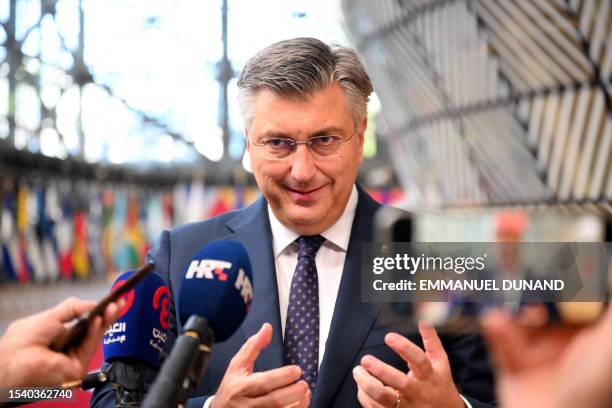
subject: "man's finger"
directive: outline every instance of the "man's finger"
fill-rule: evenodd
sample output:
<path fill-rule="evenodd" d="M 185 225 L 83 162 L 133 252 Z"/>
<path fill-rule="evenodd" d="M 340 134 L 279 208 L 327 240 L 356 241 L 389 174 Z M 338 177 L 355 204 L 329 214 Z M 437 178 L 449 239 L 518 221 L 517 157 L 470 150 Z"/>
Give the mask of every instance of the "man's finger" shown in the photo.
<path fill-rule="evenodd" d="M 550 320 L 550 316 L 544 304 L 536 303 L 530 303 L 522 306 L 520 312 L 518 316 L 518 324 L 524 327 L 535 328 L 540 328 L 545 326 Z"/>
<path fill-rule="evenodd" d="M 228 367 L 228 371 L 240 370 L 249 374 L 252 373 L 255 361 L 262 350 L 270 344 L 272 337 L 272 326 L 268 323 L 264 323 L 258 332 L 249 338 L 232 359 Z"/>
<path fill-rule="evenodd" d="M 103 332 L 109 326 L 117 320 L 120 314 L 126 303 L 125 298 L 121 298 L 116 302 L 110 303 L 106 308 L 104 312 L 103 327 Z"/>
<path fill-rule="evenodd" d="M 292 365 L 278 368 L 263 372 L 255 373 L 245 378 L 243 387 L 244 395 L 251 397 L 255 397 L 263 395 L 275 390 L 291 384 L 299 380 L 302 372 L 299 366 Z"/>
<path fill-rule="evenodd" d="M 402 392 L 411 393 L 415 391 L 414 388 L 419 385 L 414 379 L 410 378 L 407 374 L 384 362 L 370 355 L 366 355 L 361 359 L 361 364 L 368 372 L 379 380 L 385 385 L 397 390 L 401 390 Z"/>
<path fill-rule="evenodd" d="M 35 386 L 56 386 L 65 381 L 71 380 L 70 381 L 79 379 L 80 367 L 75 360 L 59 353 L 54 353 L 45 357 L 44 362 L 40 361 L 36 371 L 44 372 L 47 375 L 42 375 L 35 379 Z"/>
<path fill-rule="evenodd" d="M 413 373 L 417 378 L 424 379 L 428 377 L 433 370 L 429 359 L 423 350 L 407 339 L 400 335 L 395 333 L 390 333 L 385 336 L 385 343 L 399 355 L 408 365 Z"/>
<path fill-rule="evenodd" d="M 260 396 L 251 400 L 253 406 L 270 407 L 301 406 L 309 397 L 309 389 L 307 383 L 302 380 L 285 387 L 277 389 L 265 395 Z"/>
<path fill-rule="evenodd" d="M 72 297 L 65 300 L 53 308 L 48 311 L 54 318 L 58 320 L 63 322 L 67 322 L 73 319 L 81 314 L 86 312 L 94 308 L 96 303 L 93 301 L 84 300 Z"/>
<path fill-rule="evenodd" d="M 357 394 L 358 400 L 363 408 L 385 408 L 384 406 L 375 401 L 367 395 L 363 389 L 359 388 L 358 387 L 358 392 Z"/>
<path fill-rule="evenodd" d="M 384 406 L 393 406 L 397 399 L 396 391 L 392 388 L 383 384 L 379 379 L 369 373 L 366 369 L 361 366 L 356 366 L 353 370 L 353 376 L 359 388 L 365 392 L 370 398 Z"/>
<path fill-rule="evenodd" d="M 312 395 L 312 394 L 309 388 L 306 394 L 306 396 L 303 400 L 294 402 L 294 403 L 285 406 L 285 408 L 309 408 L 311 403 Z"/>
<path fill-rule="evenodd" d="M 74 367 L 82 366 L 85 371 L 87 366 L 93 355 L 96 351 L 100 344 L 104 333 L 104 328 L 102 318 L 97 315 L 91 322 L 88 328 L 86 336 L 81 344 L 69 355 L 77 361 L 74 362 L 79 364 Z M 80 373 L 76 374 L 80 376 Z"/>
<path fill-rule="evenodd" d="M 423 340 L 425 351 L 429 358 L 434 361 L 441 361 L 446 362 L 448 358 L 445 351 L 441 341 L 435 329 L 429 324 L 423 321 L 419 321 L 418 328 L 420 333 Z"/>
<path fill-rule="evenodd" d="M 88 328 L 86 336 L 81 344 L 77 347 L 73 353 L 73 355 L 85 368 L 98 348 L 101 342 L 107 327 L 117 319 L 123 306 L 124 300 L 119 301 L 121 302 L 109 304 L 105 310 L 104 318 L 97 316 L 93 318 Z"/>
<path fill-rule="evenodd" d="M 488 343 L 490 353 L 498 370 L 502 373 L 512 371 L 517 368 L 518 361 L 521 361 L 521 357 L 524 347 L 528 347 L 528 344 L 521 340 L 521 336 L 518 327 L 512 323 L 511 317 L 506 312 L 498 310 L 499 311 L 491 311 L 486 314 L 483 319 L 483 333 Z"/>

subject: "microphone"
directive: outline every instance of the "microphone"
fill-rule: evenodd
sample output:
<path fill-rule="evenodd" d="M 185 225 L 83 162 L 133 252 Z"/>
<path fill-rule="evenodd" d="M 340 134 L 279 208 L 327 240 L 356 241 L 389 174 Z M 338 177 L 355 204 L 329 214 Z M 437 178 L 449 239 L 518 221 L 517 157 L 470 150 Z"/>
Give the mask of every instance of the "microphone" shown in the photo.
<path fill-rule="evenodd" d="M 78 388 L 86 390 L 104 385 L 108 382 L 107 372 L 102 370 L 97 371 L 88 373 L 80 380 L 65 382 L 60 385 L 61 388 L 68 389 L 73 389 Z"/>
<path fill-rule="evenodd" d="M 103 352 L 105 362 L 110 363 L 109 367 L 101 373 L 90 373 L 91 384 L 95 384 L 96 379 L 110 382 L 116 390 L 116 406 L 123 407 L 138 407 L 142 405 L 146 367 L 153 368 L 166 342 L 169 323 L 169 313 L 170 291 L 163 278 L 155 273 L 151 273 L 137 286 L 125 294 L 126 304 L 116 322 L 107 329 L 103 339 Z M 130 271 L 121 275 L 115 282 L 111 290 L 115 290 L 124 284 L 134 272 Z"/>
<path fill-rule="evenodd" d="M 156 407 L 182 406 L 187 399 L 191 390 L 197 386 L 206 368 L 213 341 L 222 342 L 229 338 L 239 327 L 249 311 L 253 297 L 252 272 L 249 258 L 245 248 L 239 243 L 231 241 L 213 241 L 197 252 L 187 267 L 180 288 L 180 297 L 178 305 L 178 316 L 184 327 L 184 332 L 177 340 L 145 400 L 145 407 Z"/>

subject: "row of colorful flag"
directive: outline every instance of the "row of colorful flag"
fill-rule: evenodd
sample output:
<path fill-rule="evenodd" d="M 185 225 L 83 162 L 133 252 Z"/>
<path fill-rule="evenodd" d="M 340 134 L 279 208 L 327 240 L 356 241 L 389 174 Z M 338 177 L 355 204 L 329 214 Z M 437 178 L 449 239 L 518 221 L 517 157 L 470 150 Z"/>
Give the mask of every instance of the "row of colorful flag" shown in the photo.
<path fill-rule="evenodd" d="M 205 219 L 223 212 L 241 207 L 250 202 L 258 195 L 255 188 L 204 187 L 202 183 L 181 184 L 171 189 L 156 192 L 150 188 L 73 183 L 66 180 L 45 183 L 24 181 L 14 182 L 0 179 L 4 187 L 0 192 L 2 206 L 0 211 L 0 281 L 35 282 L 54 281 L 60 279 L 86 279 L 92 276 L 124 271 L 141 265 L 145 253 L 156 241 L 162 231 L 179 224 Z"/>
<path fill-rule="evenodd" d="M 154 244 L 162 231 L 177 225 L 209 218 L 230 210 L 242 208 L 255 200 L 260 195 L 256 187 L 208 187 L 198 180 L 163 190 L 155 190 L 149 187 L 73 182 L 66 180 L 41 182 L 4 180 L 0 179 L 1 184 L 0 195 L 2 206 L 0 216 L 0 282 L 47 282 L 62 279 L 87 279 L 93 276 L 102 276 L 139 267 L 147 250 Z M 392 204 L 402 199 L 403 193 L 399 190 L 370 190 L 371 194 L 381 203 Z"/>

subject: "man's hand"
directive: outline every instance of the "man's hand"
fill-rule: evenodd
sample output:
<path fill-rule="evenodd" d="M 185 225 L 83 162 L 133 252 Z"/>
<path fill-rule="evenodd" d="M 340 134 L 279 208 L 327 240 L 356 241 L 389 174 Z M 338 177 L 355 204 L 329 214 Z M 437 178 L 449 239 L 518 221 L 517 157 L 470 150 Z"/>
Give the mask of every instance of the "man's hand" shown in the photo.
<path fill-rule="evenodd" d="M 395 333 L 388 333 L 385 338 L 385 343 L 399 355 L 407 364 L 410 370 L 407 374 L 369 355 L 362 358 L 361 365 L 354 368 L 353 375 L 358 387 L 358 398 L 363 407 L 409 407 L 456 408 L 465 406 L 453 382 L 450 365 L 446 353 L 434 328 L 422 322 L 419 325 L 419 331 L 422 337 L 425 351 L 407 339 Z"/>
<path fill-rule="evenodd" d="M 219 388 L 211 404 L 211 408 L 246 407 L 308 407 L 311 398 L 311 394 L 306 381 L 300 380 L 301 370 L 297 365 L 286 366 L 263 372 L 253 373 L 254 364 L 262 349 L 268 346 L 272 338 L 272 326 L 266 323 L 262 327 L 259 332 L 248 339 L 231 361 Z"/>
<path fill-rule="evenodd" d="M 66 354 L 53 351 L 49 348 L 53 340 L 65 330 L 64 324 L 95 307 L 96 302 L 69 298 L 53 308 L 31 316 L 13 322 L 7 329 L 0 341 L 0 387 L 41 386 L 57 386 L 65 381 L 81 379 L 86 373 L 89 362 L 100 344 L 106 327 L 118 317 L 120 308 L 117 304 L 110 304 L 105 311 L 104 319 L 98 316 L 94 318 L 88 329 L 86 337 L 80 346 Z"/>
<path fill-rule="evenodd" d="M 612 406 L 612 392 L 609 387 L 612 382 L 612 313 L 610 307 L 602 320 L 594 326 L 585 328 L 561 326 L 529 327 L 522 325 L 506 312 L 502 311 L 491 312 L 485 317 L 483 328 L 496 369 L 498 396 L 500 403 L 505 407 L 579 407 L 583 408 Z"/>

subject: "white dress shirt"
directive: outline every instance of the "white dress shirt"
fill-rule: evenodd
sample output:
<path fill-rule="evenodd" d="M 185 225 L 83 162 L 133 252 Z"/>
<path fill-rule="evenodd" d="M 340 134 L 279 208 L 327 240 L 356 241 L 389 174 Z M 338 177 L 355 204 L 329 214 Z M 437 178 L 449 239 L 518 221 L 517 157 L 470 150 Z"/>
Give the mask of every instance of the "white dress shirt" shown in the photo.
<path fill-rule="evenodd" d="M 319 366 L 322 360 L 325 350 L 325 345 L 330 329 L 334 308 L 342 275 L 358 198 L 357 190 L 354 185 L 348 202 L 340 218 L 327 230 L 321 234 L 326 240 L 316 254 L 315 261 L 317 267 L 319 294 Z M 273 246 L 282 330 L 284 336 L 291 282 L 297 264 L 298 246 L 295 241 L 300 235 L 284 226 L 276 217 L 268 204 L 268 210 L 273 240 Z"/>

